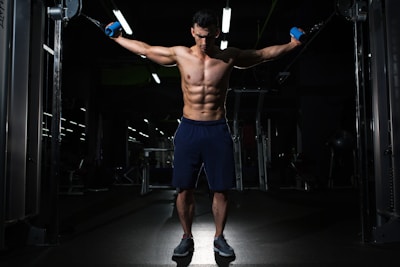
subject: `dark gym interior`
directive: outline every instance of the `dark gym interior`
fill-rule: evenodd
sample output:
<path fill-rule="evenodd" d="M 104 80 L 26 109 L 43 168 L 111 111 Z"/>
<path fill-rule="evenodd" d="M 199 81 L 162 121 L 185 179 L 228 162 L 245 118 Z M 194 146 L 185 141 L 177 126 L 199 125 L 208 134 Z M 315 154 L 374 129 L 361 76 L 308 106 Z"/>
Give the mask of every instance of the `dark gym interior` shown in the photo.
<path fill-rule="evenodd" d="M 222 0 L 186 1 L 60 0 L 0 0 L 0 230 L 0 266 L 399 266 L 400 213 L 400 108 L 398 104 L 400 92 L 400 33 L 399 2 L 395 0 Z M 171 254 L 183 234 L 175 209 L 176 190 L 171 185 L 174 134 L 182 114 L 182 96 L 178 68 L 157 65 L 120 47 L 104 33 L 104 27 L 117 19 L 112 10 L 121 10 L 134 33 L 125 35 L 157 46 L 194 45 L 190 30 L 193 12 L 205 7 L 221 12 L 226 6 L 232 9 L 230 32 L 221 34 L 218 41 L 228 41 L 229 46 L 250 49 L 289 42 L 291 27 L 304 29 L 306 38 L 301 46 L 280 58 L 245 70 L 233 69 L 226 104 L 228 121 L 234 140 L 236 188 L 230 192 L 229 214 L 225 234 L 236 253 L 235 258 L 225 258 L 213 253 L 212 242 L 214 227 L 211 206 L 212 197 L 204 173 L 200 176 L 196 195 L 196 209 L 193 227 L 195 251 L 187 257 L 175 258 Z M 160 83 L 153 79 L 152 73 L 159 75 Z"/>

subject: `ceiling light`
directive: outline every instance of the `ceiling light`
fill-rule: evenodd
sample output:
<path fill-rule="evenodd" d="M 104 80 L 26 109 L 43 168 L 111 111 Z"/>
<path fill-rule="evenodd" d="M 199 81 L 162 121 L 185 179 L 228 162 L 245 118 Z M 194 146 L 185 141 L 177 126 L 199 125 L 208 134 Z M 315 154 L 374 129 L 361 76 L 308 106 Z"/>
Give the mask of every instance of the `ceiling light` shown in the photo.
<path fill-rule="evenodd" d="M 229 32 L 231 16 L 231 9 L 230 7 L 227 7 L 223 8 L 222 25 L 222 31 L 223 33 L 227 33 Z"/>
<path fill-rule="evenodd" d="M 122 14 L 120 10 L 116 9 L 114 9 L 113 12 L 117 19 L 121 24 L 122 28 L 123 28 L 126 34 L 131 35 L 133 34 L 132 30 L 126 20 Z"/>
<path fill-rule="evenodd" d="M 158 77 L 157 73 L 153 73 L 155 72 L 151 73 L 152 76 L 154 80 L 157 84 L 160 84 L 161 82 L 159 76 Z"/>
<path fill-rule="evenodd" d="M 221 51 L 222 50 L 226 49 L 228 45 L 228 41 L 226 40 L 221 40 L 220 47 Z"/>

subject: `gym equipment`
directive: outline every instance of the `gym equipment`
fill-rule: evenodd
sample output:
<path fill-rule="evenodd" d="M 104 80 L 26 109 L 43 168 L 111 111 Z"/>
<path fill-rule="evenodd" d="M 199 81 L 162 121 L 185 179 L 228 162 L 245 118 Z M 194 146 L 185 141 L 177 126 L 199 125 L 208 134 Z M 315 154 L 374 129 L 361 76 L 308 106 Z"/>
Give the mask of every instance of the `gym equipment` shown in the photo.
<path fill-rule="evenodd" d="M 318 35 L 321 31 L 332 19 L 336 14 L 335 10 L 326 20 L 318 23 L 314 25 L 307 31 L 303 31 L 296 27 L 292 27 L 290 31 L 290 35 L 292 36 L 303 43 L 304 43 L 301 50 L 300 51 L 294 58 L 286 67 L 283 71 L 279 72 L 277 78 L 279 84 L 283 84 L 287 79 L 290 75 L 290 70 L 289 72 L 290 67 L 294 64 L 301 54 L 306 50 L 308 46 Z"/>
<path fill-rule="evenodd" d="M 365 21 L 367 15 L 364 9 L 365 4 L 361 1 L 358 2 L 354 0 L 337 0 L 335 3 L 334 10 L 328 17 L 328 18 L 314 25 L 308 30 L 303 32 L 295 27 L 291 28 L 290 32 L 291 36 L 304 43 L 304 45 L 298 54 L 294 58 L 287 66 L 283 71 L 279 72 L 277 79 L 279 84 L 283 84 L 287 79 L 290 75 L 290 68 L 296 61 L 302 53 L 306 50 L 308 46 L 318 35 L 332 19 L 334 16 L 339 15 L 344 17 L 350 21 Z"/>
<path fill-rule="evenodd" d="M 256 128 L 257 153 L 258 165 L 259 186 L 257 187 L 262 191 L 268 191 L 268 179 L 267 166 L 270 162 L 271 156 L 271 145 L 270 120 L 268 120 L 268 132 L 266 135 L 262 129 L 261 120 L 261 114 L 263 106 L 265 94 L 269 92 L 269 90 L 261 89 L 254 89 L 239 88 L 235 89 L 231 89 L 235 94 L 233 129 L 234 153 L 236 177 L 236 188 L 239 192 L 244 190 L 243 182 L 242 151 L 241 134 L 239 128 L 239 113 L 241 98 L 242 94 L 252 93 L 258 94 L 257 109 L 257 113 L 255 122 Z"/>
<path fill-rule="evenodd" d="M 304 42 L 305 40 L 305 32 L 300 30 L 300 29 L 296 27 L 292 27 L 290 31 L 290 35 L 301 42 Z"/>
<path fill-rule="evenodd" d="M 136 166 L 132 166 L 128 168 L 121 167 L 117 167 L 113 168 L 113 175 L 114 181 L 113 185 L 120 186 L 132 186 L 140 184 L 138 180 L 139 180 L 139 177 L 135 177 L 133 178 L 129 176 L 132 173 L 137 173 L 138 169 L 138 167 Z"/>
<path fill-rule="evenodd" d="M 121 24 L 117 21 L 113 23 L 105 28 L 105 33 L 107 36 L 114 37 L 118 35 L 122 30 Z"/>
<path fill-rule="evenodd" d="M 82 1 L 80 0 L 66 0 L 63 4 L 62 2 L 64 1 L 60 1 L 60 4 L 54 7 L 48 7 L 47 12 L 49 16 L 55 20 L 58 20 L 67 21 L 80 14 L 81 13 L 82 5 Z"/>
<path fill-rule="evenodd" d="M 359 128 L 365 131 L 360 131 L 359 147 L 366 144 L 370 146 L 360 151 L 360 155 L 369 161 L 360 162 L 360 168 L 364 173 L 362 182 L 364 201 L 360 204 L 369 209 L 364 211 L 366 228 L 372 231 L 371 240 L 375 243 L 400 242 L 400 162 L 399 158 L 400 130 L 400 112 L 399 108 L 400 82 L 399 75 L 400 63 L 399 59 L 400 27 L 398 11 L 400 7 L 400 2 L 393 0 L 381 1 L 355 2 L 352 14 L 356 14 L 355 19 L 367 17 L 363 11 L 368 11 L 368 28 L 354 19 L 359 45 L 355 54 L 361 65 L 356 65 L 364 68 L 355 68 L 358 78 L 358 87 L 359 112 L 357 116 Z M 364 32 L 369 33 L 369 43 L 363 46 L 365 39 L 361 39 Z M 373 188 L 369 183 L 373 174 L 375 182 Z M 375 196 L 374 204 L 368 196 Z M 371 110 L 367 109 L 369 103 Z M 376 226 L 369 223 L 375 222 Z M 370 88 L 364 87 L 370 84 Z M 376 190 L 373 194 L 371 189 Z M 373 214 L 375 218 L 369 216 Z"/>
<path fill-rule="evenodd" d="M 80 14 L 91 22 L 101 30 L 104 32 L 105 27 L 106 25 L 95 19 L 90 17 L 87 15 L 83 13 Z"/>
<path fill-rule="evenodd" d="M 351 133 L 343 130 L 337 132 L 328 140 L 327 145 L 329 148 L 331 153 L 330 157 L 330 161 L 328 181 L 328 188 L 341 187 L 349 187 L 347 186 L 338 186 L 335 184 L 334 169 L 339 169 L 343 171 L 345 166 L 344 162 L 351 157 L 352 163 L 353 173 L 356 169 L 356 158 L 354 146 L 355 142 L 353 137 Z M 350 181 L 350 187 L 354 187 L 354 181 Z M 354 175 L 351 176 L 354 177 Z"/>
<path fill-rule="evenodd" d="M 150 182 L 150 162 L 149 157 L 150 159 L 150 153 L 154 152 L 165 153 L 170 153 L 174 150 L 166 148 L 144 148 L 144 164 L 142 174 L 142 178 L 141 195 L 144 195 L 150 192 L 152 188 L 165 189 L 170 189 L 174 188 L 170 185 L 152 185 Z"/>
<path fill-rule="evenodd" d="M 68 182 L 65 184 L 60 184 L 59 187 L 59 194 L 62 195 L 83 195 L 84 193 L 84 184 L 81 176 L 84 163 L 84 159 L 82 158 L 79 162 L 79 166 L 75 169 L 71 169 L 67 171 L 68 175 Z"/>
<path fill-rule="evenodd" d="M 83 13 L 80 14 L 87 19 L 100 29 L 103 32 L 108 36 L 110 37 L 114 37 L 118 35 L 122 30 L 122 26 L 121 25 L 118 21 L 114 22 L 110 25 L 107 26 L 107 25 Z"/>

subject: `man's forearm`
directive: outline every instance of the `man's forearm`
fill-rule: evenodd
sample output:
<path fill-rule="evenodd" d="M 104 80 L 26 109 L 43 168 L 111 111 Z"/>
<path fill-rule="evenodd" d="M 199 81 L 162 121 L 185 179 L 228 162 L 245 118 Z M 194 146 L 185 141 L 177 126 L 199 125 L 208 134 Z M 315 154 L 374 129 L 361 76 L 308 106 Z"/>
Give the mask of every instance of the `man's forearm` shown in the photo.
<path fill-rule="evenodd" d="M 143 55 L 145 52 L 146 48 L 150 47 L 149 46 L 149 45 L 141 41 L 129 39 L 121 36 L 117 38 L 113 38 L 116 43 L 117 43 L 128 50 L 134 53 L 139 55 Z"/>
<path fill-rule="evenodd" d="M 301 43 L 290 41 L 292 42 L 290 42 L 286 44 L 270 46 L 271 47 L 264 48 L 264 57 L 271 60 L 279 57 L 289 52 L 298 46 Z"/>

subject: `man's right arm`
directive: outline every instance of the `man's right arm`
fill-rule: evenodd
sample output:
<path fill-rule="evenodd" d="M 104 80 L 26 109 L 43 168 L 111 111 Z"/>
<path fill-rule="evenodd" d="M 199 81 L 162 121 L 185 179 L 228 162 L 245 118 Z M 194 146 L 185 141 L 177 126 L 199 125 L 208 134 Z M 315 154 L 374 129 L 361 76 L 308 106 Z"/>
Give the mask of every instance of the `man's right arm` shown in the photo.
<path fill-rule="evenodd" d="M 124 37 L 120 35 L 120 36 L 112 39 L 117 43 L 128 50 L 138 55 L 143 56 L 156 63 L 162 65 L 170 66 L 176 64 L 176 56 L 173 47 L 152 46 L 144 42 L 138 40 L 130 39 Z"/>

